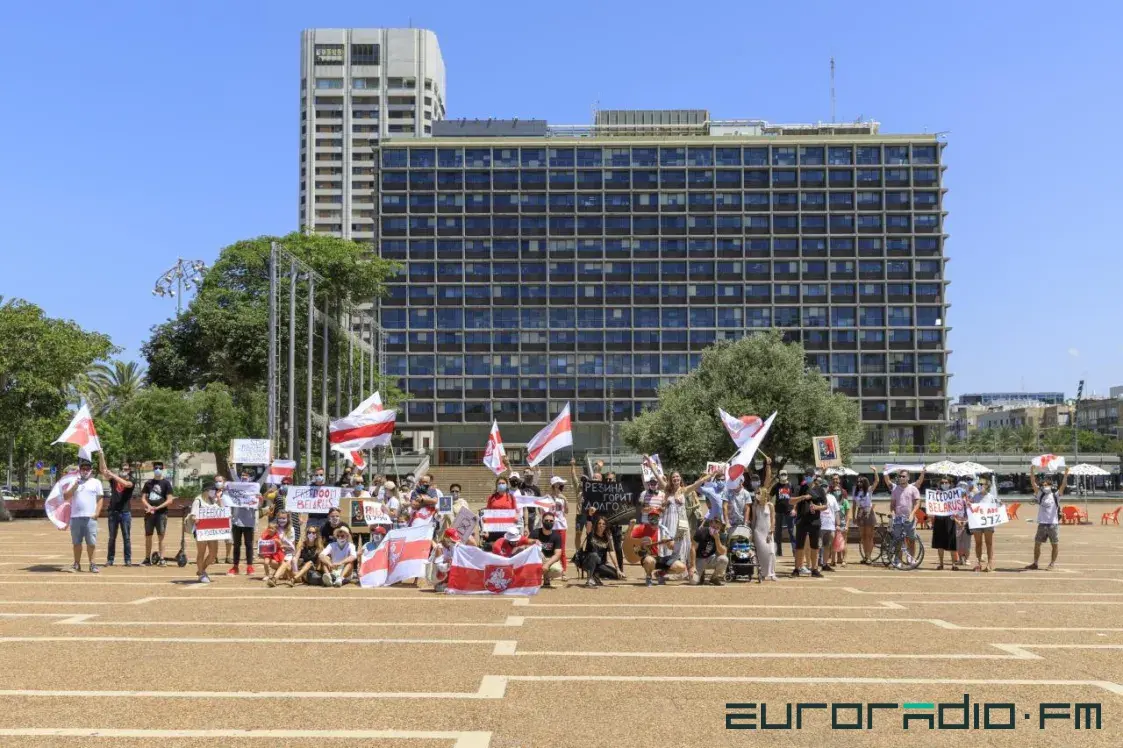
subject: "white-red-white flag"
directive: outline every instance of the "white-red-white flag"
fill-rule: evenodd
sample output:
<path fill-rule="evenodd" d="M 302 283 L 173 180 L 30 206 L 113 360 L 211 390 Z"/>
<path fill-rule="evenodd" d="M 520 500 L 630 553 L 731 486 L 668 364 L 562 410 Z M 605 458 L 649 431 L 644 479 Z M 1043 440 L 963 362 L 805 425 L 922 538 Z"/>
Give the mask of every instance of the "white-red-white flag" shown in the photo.
<path fill-rule="evenodd" d="M 548 425 L 534 436 L 527 444 L 527 465 L 536 466 L 549 455 L 565 447 L 572 447 L 573 443 L 570 407 L 568 402 L 557 417 Z"/>
<path fill-rule="evenodd" d="M 1046 454 L 1033 458 L 1032 464 L 1039 469 L 1042 469 L 1048 472 L 1055 472 L 1066 466 L 1065 457 L 1051 454 Z"/>
<path fill-rule="evenodd" d="M 762 426 L 762 420 L 758 416 L 748 415 L 737 418 L 719 408 L 719 415 L 725 428 L 737 446 L 741 448 L 757 433 Z"/>
<path fill-rule="evenodd" d="M 546 511 L 556 511 L 556 505 L 553 499 L 548 497 L 541 497 L 531 494 L 513 493 L 518 509 L 531 508 Z"/>
<path fill-rule="evenodd" d="M 736 454 L 731 459 L 726 470 L 726 479 L 734 481 L 741 477 L 752 461 L 761 444 L 766 436 L 777 414 L 775 411 Z"/>
<path fill-rule="evenodd" d="M 46 516 L 57 529 L 64 530 L 69 527 L 72 508 L 72 503 L 64 499 L 63 494 L 68 489 L 80 478 L 76 471 L 72 471 L 65 474 L 54 484 L 44 505 Z"/>
<path fill-rule="evenodd" d="M 274 460 L 271 464 L 262 480 L 262 483 L 269 484 L 280 485 L 286 478 L 292 481 L 294 477 L 296 465 L 296 460 Z"/>
<path fill-rule="evenodd" d="M 92 417 L 86 404 L 82 404 L 69 425 L 53 444 L 68 443 L 77 445 L 79 457 L 91 461 L 93 452 L 101 451 L 100 443 Z"/>
<path fill-rule="evenodd" d="M 358 405 L 349 415 L 353 416 L 366 415 L 384 410 L 382 401 L 379 392 L 376 392 Z"/>
<path fill-rule="evenodd" d="M 497 421 L 494 420 L 488 438 L 483 459 L 483 464 L 493 471 L 494 475 L 499 475 L 507 469 L 505 449 L 500 432 Z"/>
<path fill-rule="evenodd" d="M 412 528 L 404 528 L 390 531 L 375 551 L 363 550 L 360 566 L 360 585 L 365 588 L 386 586 L 410 579 L 424 577 L 432 546 L 432 529 L 428 526 Z"/>
<path fill-rule="evenodd" d="M 362 470 L 366 468 L 366 461 L 362 451 L 356 450 L 339 449 L 339 448 L 333 446 L 332 449 L 341 453 L 347 461 L 351 462 L 357 469 Z"/>
<path fill-rule="evenodd" d="M 349 452 L 389 445 L 396 425 L 396 411 L 391 409 L 378 411 L 363 415 L 350 415 L 343 418 L 331 421 L 329 429 L 329 443 L 333 449 L 343 452 Z"/>
<path fill-rule="evenodd" d="M 494 533 L 503 532 L 517 525 L 519 521 L 521 513 L 519 509 L 484 509 L 481 514 L 482 530 L 485 533 Z"/>
<path fill-rule="evenodd" d="M 455 594 L 535 595 L 541 587 L 543 575 L 541 548 L 537 545 L 532 545 L 509 558 L 489 553 L 477 547 L 458 545 L 453 548 L 452 563 L 448 574 L 447 593 Z"/>

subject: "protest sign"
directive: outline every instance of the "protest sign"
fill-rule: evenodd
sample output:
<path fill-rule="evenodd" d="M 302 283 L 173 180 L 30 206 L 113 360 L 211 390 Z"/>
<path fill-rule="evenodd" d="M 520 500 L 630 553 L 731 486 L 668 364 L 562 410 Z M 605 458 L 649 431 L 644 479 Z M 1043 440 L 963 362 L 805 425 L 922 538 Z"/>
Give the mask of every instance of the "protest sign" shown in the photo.
<path fill-rule="evenodd" d="M 724 476 L 727 471 L 729 466 L 729 462 L 721 462 L 709 461 L 707 463 L 705 472 L 708 474 L 717 473 Z"/>
<path fill-rule="evenodd" d="M 926 489 L 925 494 L 925 513 L 930 516 L 957 516 L 961 514 L 964 501 L 960 492 L 955 490 L 940 490 Z"/>
<path fill-rule="evenodd" d="M 338 508 L 342 494 L 342 489 L 338 487 L 316 486 L 294 486 L 289 489 L 286 499 L 286 509 L 293 513 L 326 514 L 333 508 Z"/>
<path fill-rule="evenodd" d="M 230 453 L 230 462 L 241 465 L 268 465 L 272 462 L 271 443 L 268 439 L 232 439 Z"/>
<path fill-rule="evenodd" d="M 813 437 L 813 446 L 816 462 L 816 466 L 823 469 L 842 466 L 841 452 L 837 435 Z"/>
<path fill-rule="evenodd" d="M 222 504 L 227 507 L 250 508 L 257 508 L 260 501 L 260 487 L 258 483 L 250 482 L 229 482 L 224 485 L 222 493 Z"/>
<path fill-rule="evenodd" d="M 391 519 L 383 503 L 369 500 L 363 500 L 359 502 L 361 509 L 360 521 L 367 526 L 374 524 L 390 526 L 392 523 Z"/>
<path fill-rule="evenodd" d="M 464 507 L 456 515 L 451 525 L 459 532 L 462 539 L 467 539 L 476 531 L 478 520 L 476 515 L 470 508 Z"/>
<path fill-rule="evenodd" d="M 584 480 L 582 492 L 584 505 L 596 507 L 597 515 L 605 516 L 610 523 L 619 524 L 625 523 L 635 516 L 634 511 L 637 505 L 635 494 L 630 489 L 619 482 Z"/>
<path fill-rule="evenodd" d="M 654 454 L 642 463 L 642 468 L 643 479 L 645 483 L 651 480 L 662 480 L 664 476 L 661 460 L 658 454 Z"/>
<path fill-rule="evenodd" d="M 203 504 L 196 510 L 194 530 L 196 540 L 200 542 L 225 540 L 229 542 L 232 538 L 231 527 L 231 510 L 228 506 Z"/>
<path fill-rule="evenodd" d="M 453 499 L 451 495 L 440 494 L 438 497 L 438 512 L 441 514 L 452 514 Z"/>
<path fill-rule="evenodd" d="M 969 505 L 968 525 L 971 530 L 979 530 L 992 529 L 998 525 L 1008 522 L 1009 520 L 1005 505 L 994 503 L 982 503 Z"/>

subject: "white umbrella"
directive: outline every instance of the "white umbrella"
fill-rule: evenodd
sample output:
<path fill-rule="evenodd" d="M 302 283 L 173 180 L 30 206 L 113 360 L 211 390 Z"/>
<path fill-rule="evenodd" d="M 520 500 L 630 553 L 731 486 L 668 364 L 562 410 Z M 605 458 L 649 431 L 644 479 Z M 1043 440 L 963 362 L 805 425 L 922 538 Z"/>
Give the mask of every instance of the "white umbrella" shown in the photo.
<path fill-rule="evenodd" d="M 926 472 L 936 475 L 960 475 L 960 469 L 958 464 L 949 460 L 942 460 L 926 466 Z"/>
<path fill-rule="evenodd" d="M 957 465 L 958 475 L 977 475 L 994 472 L 991 469 L 976 462 L 966 461 Z"/>
<path fill-rule="evenodd" d="M 1110 474 L 1109 471 L 1103 469 L 1097 466 L 1085 463 L 1082 463 L 1069 468 L 1069 474 L 1079 476 L 1105 476 Z"/>
<path fill-rule="evenodd" d="M 833 475 L 848 476 L 857 476 L 859 473 L 847 467 L 843 466 L 838 468 L 830 468 L 825 471 L 825 474 L 829 476 Z"/>

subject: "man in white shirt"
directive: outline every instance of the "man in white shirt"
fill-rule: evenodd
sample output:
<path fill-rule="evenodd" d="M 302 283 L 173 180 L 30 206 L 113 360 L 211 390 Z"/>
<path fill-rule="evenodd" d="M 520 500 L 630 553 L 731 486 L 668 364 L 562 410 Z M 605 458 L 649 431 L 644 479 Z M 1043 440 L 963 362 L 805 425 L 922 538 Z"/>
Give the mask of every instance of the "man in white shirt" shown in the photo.
<path fill-rule="evenodd" d="M 74 562 L 70 572 L 80 572 L 81 548 L 84 541 L 86 546 L 90 572 L 97 574 L 100 570 L 94 561 L 97 538 L 97 519 L 102 509 L 104 488 L 100 480 L 93 477 L 91 461 L 83 459 L 79 461 L 79 478 L 63 494 L 63 498 L 71 504 L 70 527 L 72 541 Z"/>
<path fill-rule="evenodd" d="M 1068 467 L 1056 488 L 1051 476 L 1045 476 L 1039 485 L 1036 479 L 1036 466 L 1031 465 L 1030 482 L 1038 504 L 1037 525 L 1035 537 L 1033 563 L 1024 568 L 1037 571 L 1040 557 L 1042 544 L 1048 540 L 1051 545 L 1051 555 L 1047 570 L 1053 570 L 1058 556 L 1059 544 L 1059 500 L 1066 490 L 1069 472 Z"/>

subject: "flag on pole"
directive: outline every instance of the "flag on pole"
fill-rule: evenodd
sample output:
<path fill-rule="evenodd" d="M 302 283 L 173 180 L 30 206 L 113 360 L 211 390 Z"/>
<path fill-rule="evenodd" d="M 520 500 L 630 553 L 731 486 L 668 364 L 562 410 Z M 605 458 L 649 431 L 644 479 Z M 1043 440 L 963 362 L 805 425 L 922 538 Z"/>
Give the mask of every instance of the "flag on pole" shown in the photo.
<path fill-rule="evenodd" d="M 357 406 L 349 415 L 352 416 L 367 415 L 384 410 L 379 391 L 369 397 Z"/>
<path fill-rule="evenodd" d="M 329 429 L 329 442 L 334 450 L 345 452 L 351 452 L 389 444 L 396 425 L 396 411 L 391 409 L 378 411 L 364 415 L 350 415 L 343 418 L 331 421 Z"/>
<path fill-rule="evenodd" d="M 535 595 L 541 587 L 543 575 L 541 548 L 533 545 L 509 558 L 485 552 L 478 547 L 458 545 L 453 548 L 452 563 L 448 574 L 447 593 L 455 594 Z"/>
<path fill-rule="evenodd" d="M 91 460 L 93 452 L 101 451 L 99 439 L 90 413 L 87 404 L 83 402 L 69 425 L 53 444 L 64 443 L 74 444 L 78 446 L 78 454 L 81 459 Z"/>
<path fill-rule="evenodd" d="M 493 473 L 498 476 L 507 469 L 505 448 L 501 436 L 497 421 L 494 421 L 490 431 L 483 459 L 483 464 L 493 471 Z"/>
<path fill-rule="evenodd" d="M 536 466 L 549 455 L 564 447 L 572 447 L 573 443 L 570 407 L 568 402 L 557 417 L 548 425 L 534 436 L 527 444 L 527 465 Z"/>
<path fill-rule="evenodd" d="M 270 466 L 262 480 L 262 483 L 269 484 L 280 485 L 286 477 L 291 481 L 294 477 L 296 462 L 295 460 L 274 460 Z"/>
<path fill-rule="evenodd" d="M 726 479 L 734 481 L 741 477 L 746 469 L 751 463 L 768 432 L 777 414 L 775 411 L 731 459 L 726 471 Z"/>
<path fill-rule="evenodd" d="M 77 471 L 65 473 L 62 478 L 54 484 L 44 505 L 46 516 L 57 529 L 62 530 L 67 529 L 70 523 L 70 516 L 73 504 L 63 498 L 63 493 L 71 487 L 79 478 Z"/>
<path fill-rule="evenodd" d="M 1051 454 L 1046 454 L 1033 458 L 1032 463 L 1035 467 L 1042 469 L 1048 472 L 1056 472 L 1061 468 L 1066 466 L 1065 457 Z"/>
<path fill-rule="evenodd" d="M 741 448 L 762 428 L 762 421 L 758 416 L 748 415 L 737 418 L 719 408 L 719 415 L 727 431 L 737 446 Z"/>
<path fill-rule="evenodd" d="M 481 515 L 483 533 L 497 533 L 504 532 L 518 524 L 521 513 L 519 509 L 483 509 Z"/>
<path fill-rule="evenodd" d="M 332 445 L 332 450 L 341 453 L 347 461 L 351 462 L 357 469 L 362 470 L 366 468 L 366 460 L 361 450 L 353 450 L 343 449 L 333 446 Z"/>
<path fill-rule="evenodd" d="M 366 588 L 387 586 L 405 580 L 424 577 L 432 546 L 432 527 L 428 525 L 414 528 L 404 528 L 390 531 L 378 547 L 374 551 L 364 549 L 360 566 L 360 586 Z"/>

